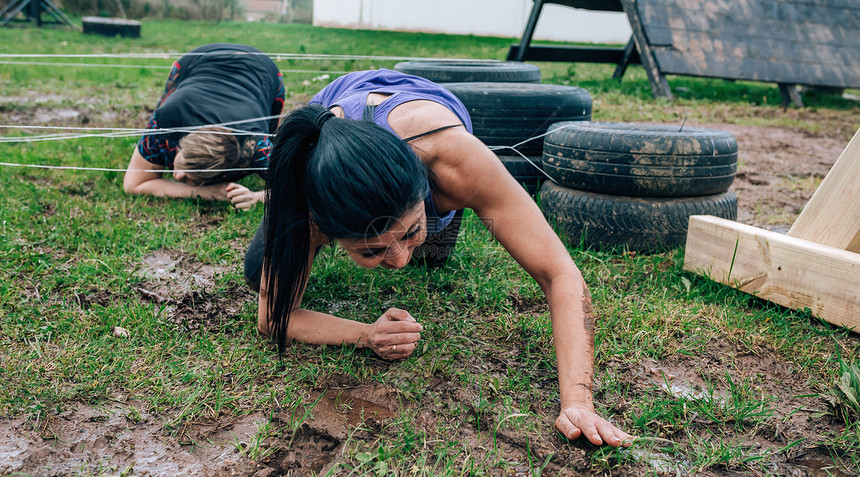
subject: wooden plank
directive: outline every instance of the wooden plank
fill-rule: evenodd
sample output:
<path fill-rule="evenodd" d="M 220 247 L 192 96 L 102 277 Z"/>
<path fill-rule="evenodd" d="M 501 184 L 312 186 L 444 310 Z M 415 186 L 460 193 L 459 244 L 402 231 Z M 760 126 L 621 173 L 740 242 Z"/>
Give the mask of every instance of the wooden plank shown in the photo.
<path fill-rule="evenodd" d="M 789 236 L 814 242 L 860 254 L 860 130 L 858 130 L 789 230 Z"/>
<path fill-rule="evenodd" d="M 687 21 L 676 17 L 660 23 L 642 23 L 650 36 L 653 30 L 668 30 L 669 32 L 686 31 L 710 34 L 714 38 L 718 38 L 724 41 L 747 39 L 768 39 L 791 42 L 804 42 L 808 45 L 814 44 L 829 47 L 843 47 L 847 48 L 860 46 L 860 38 L 851 34 L 854 30 L 836 25 L 817 24 L 808 22 L 795 24 L 788 24 L 769 19 L 760 19 L 758 24 L 751 24 L 740 22 L 731 23 L 725 22 L 708 22 L 701 24 L 693 19 Z M 666 37 L 669 33 L 657 31 L 656 36 Z M 675 46 L 682 48 L 686 46 L 674 41 Z"/>
<path fill-rule="evenodd" d="M 812 314 L 833 324 L 857 331 L 860 326 L 860 255 L 855 253 L 711 216 L 691 216 L 689 223 L 685 254 L 684 269 L 706 276 L 716 281 L 792 309 L 809 309 Z"/>

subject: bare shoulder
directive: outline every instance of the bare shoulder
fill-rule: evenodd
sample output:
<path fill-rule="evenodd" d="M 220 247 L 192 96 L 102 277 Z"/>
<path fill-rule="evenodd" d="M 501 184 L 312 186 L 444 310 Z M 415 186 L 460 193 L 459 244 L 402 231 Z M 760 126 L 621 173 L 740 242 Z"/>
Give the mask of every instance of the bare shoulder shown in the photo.
<path fill-rule="evenodd" d="M 515 194 L 520 187 L 491 150 L 478 139 L 463 128 L 454 128 L 435 133 L 420 145 L 422 149 L 419 155 L 426 154 L 427 158 L 422 158 L 433 173 L 433 179 L 436 185 L 436 193 L 434 197 L 439 210 L 453 210 L 463 208 L 479 209 L 487 203 L 497 201 L 501 196 Z"/>
<path fill-rule="evenodd" d="M 397 135 L 402 138 L 407 138 L 427 132 L 437 128 L 462 123 L 459 117 L 448 108 L 436 102 L 427 100 L 417 100 L 404 103 L 393 108 L 388 117 L 388 123 Z"/>
<path fill-rule="evenodd" d="M 389 123 L 394 131 L 403 139 L 452 125 L 462 126 L 441 130 L 414 140 L 409 143 L 421 160 L 432 172 L 432 179 L 435 184 L 433 198 L 438 210 L 445 211 L 466 208 L 480 209 L 508 194 L 516 195 L 519 187 L 492 151 L 465 128 L 457 115 L 443 105 L 430 101 L 419 100 L 405 103 L 393 109 L 389 116 Z"/>

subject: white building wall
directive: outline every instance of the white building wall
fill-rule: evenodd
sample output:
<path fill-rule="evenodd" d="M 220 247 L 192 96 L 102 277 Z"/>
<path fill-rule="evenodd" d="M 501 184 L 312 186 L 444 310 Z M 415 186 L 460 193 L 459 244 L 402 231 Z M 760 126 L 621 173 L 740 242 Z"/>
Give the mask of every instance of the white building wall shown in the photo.
<path fill-rule="evenodd" d="M 314 25 L 329 27 L 480 35 L 478 36 L 521 37 L 532 6 L 532 0 L 314 0 L 313 11 Z M 630 39 L 631 30 L 625 14 L 616 12 L 600 12 L 577 9 L 549 3 L 544 7 L 533 38 L 537 40 L 546 40 L 593 43 L 625 43 Z"/>

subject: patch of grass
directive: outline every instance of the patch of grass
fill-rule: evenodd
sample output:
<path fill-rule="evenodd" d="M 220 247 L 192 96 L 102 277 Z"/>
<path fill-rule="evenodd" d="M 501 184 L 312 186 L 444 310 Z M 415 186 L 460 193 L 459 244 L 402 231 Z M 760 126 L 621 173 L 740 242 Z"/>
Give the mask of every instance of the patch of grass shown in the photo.
<path fill-rule="evenodd" d="M 839 372 L 837 376 L 835 385 L 826 393 L 826 397 L 834 411 L 835 414 L 847 424 L 860 421 L 860 368 L 856 363 L 844 361 L 840 355 L 839 360 Z"/>
<path fill-rule="evenodd" d="M 690 464 L 695 473 L 715 469 L 759 472 L 764 471 L 763 461 L 765 460 L 766 455 L 747 448 L 740 443 L 716 435 L 702 434 L 689 434 L 692 458 Z"/>
<path fill-rule="evenodd" d="M 846 426 L 844 430 L 829 437 L 824 443 L 834 461 L 845 468 L 850 469 L 857 469 L 860 465 L 860 423 L 855 422 Z"/>
<path fill-rule="evenodd" d="M 684 271 L 682 249 L 649 255 L 568 247 L 591 289 L 596 315 L 596 407 L 606 417 L 643 438 L 632 450 L 605 449 L 562 439 L 551 427 L 560 406 L 550 317 L 541 291 L 468 210 L 451 263 L 440 269 L 366 270 L 356 267 L 339 247 L 324 248 L 316 261 L 304 302 L 309 308 L 369 323 L 391 306 L 408 309 L 425 327 L 418 350 L 403 362 L 385 363 L 368 351 L 345 347 L 289 346 L 283 356 L 256 333 L 256 296 L 244 290 L 241 265 L 245 248 L 262 216 L 262 207 L 245 214 L 218 203 L 125 196 L 121 188 L 122 174 L 0 168 L 0 347 L 0 416 L 45 419 L 78 404 L 137 400 L 183 443 L 186 424 L 260 413 L 270 417 L 253 436 L 230 443 L 246 461 L 259 461 L 308 443 L 301 430 L 323 418 L 316 406 L 322 389 L 371 385 L 385 390 L 394 416 L 350 426 L 333 459 L 331 474 L 378 475 L 540 475 L 604 473 L 644 475 L 660 472 L 660 465 L 710 473 L 767 472 L 768 465 L 790 462 L 779 451 L 803 436 L 802 448 L 826 447 L 846 468 L 858 469 L 858 427 L 824 416 L 792 420 L 784 409 L 822 408 L 815 390 L 831 387 L 845 372 L 839 365 L 858 361 L 860 343 L 855 336 L 798 311 L 788 310 Z M 50 29 L 0 29 L 0 52 L 59 53 L 183 52 L 208 41 L 248 42 L 267 52 L 503 58 L 512 39 L 324 29 L 301 25 L 223 23 L 216 27 L 192 22 L 146 22 L 142 39 L 109 39 Z M 841 138 L 856 127 L 857 104 L 837 97 L 809 95 L 805 110 L 782 110 L 775 85 L 670 77 L 677 99 L 671 103 L 652 98 L 644 70 L 632 66 L 622 82 L 612 80 L 610 65 L 540 64 L 546 82 L 584 86 L 594 97 L 594 119 L 606 120 L 773 125 Z M 150 65 L 137 68 L 90 68 L 6 65 L 0 72 L 0 117 L 22 114 L 22 123 L 35 124 L 39 108 L 70 108 L 88 116 L 89 125 L 142 127 L 161 89 L 170 58 L 90 61 Z M 90 139 L 0 145 L 6 162 L 124 168 L 137 138 Z M 210 287 L 158 301 L 139 291 L 151 282 L 147 260 L 157 253 L 218 269 Z M 284 73 L 292 104 L 299 104 L 342 71 L 393 66 L 394 60 L 278 60 Z M 671 395 L 641 372 L 646 361 L 696 370 L 708 384 L 700 396 Z M 768 385 L 768 369 L 749 369 L 748 356 L 772 361 L 795 376 L 784 391 Z M 742 445 L 756 438 L 774 442 L 766 449 Z M 87 465 L 81 473 L 118 472 Z M 116 325 L 129 331 L 127 339 L 113 334 Z M 260 179 L 246 178 L 246 185 L 261 188 Z M 202 313 L 208 321 L 189 326 Z"/>

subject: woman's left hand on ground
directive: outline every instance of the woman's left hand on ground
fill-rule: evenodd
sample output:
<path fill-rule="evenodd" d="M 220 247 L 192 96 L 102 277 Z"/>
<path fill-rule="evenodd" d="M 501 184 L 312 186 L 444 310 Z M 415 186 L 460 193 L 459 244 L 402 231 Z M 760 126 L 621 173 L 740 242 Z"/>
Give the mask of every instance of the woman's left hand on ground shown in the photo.
<path fill-rule="evenodd" d="M 394 360 L 406 358 L 416 349 L 423 327 L 405 310 L 390 307 L 372 326 L 368 338 L 369 346 L 377 355 L 386 360 Z"/>
<path fill-rule="evenodd" d="M 554 425 L 563 435 L 572 440 L 584 435 L 593 445 L 601 445 L 605 444 L 615 447 L 623 446 L 628 448 L 633 442 L 633 437 L 597 415 L 592 406 L 581 404 L 574 404 L 563 407 Z"/>
<path fill-rule="evenodd" d="M 244 186 L 234 183 L 229 183 L 226 187 L 227 195 L 227 199 L 238 209 L 246 211 L 250 210 L 259 200 L 258 194 Z"/>

